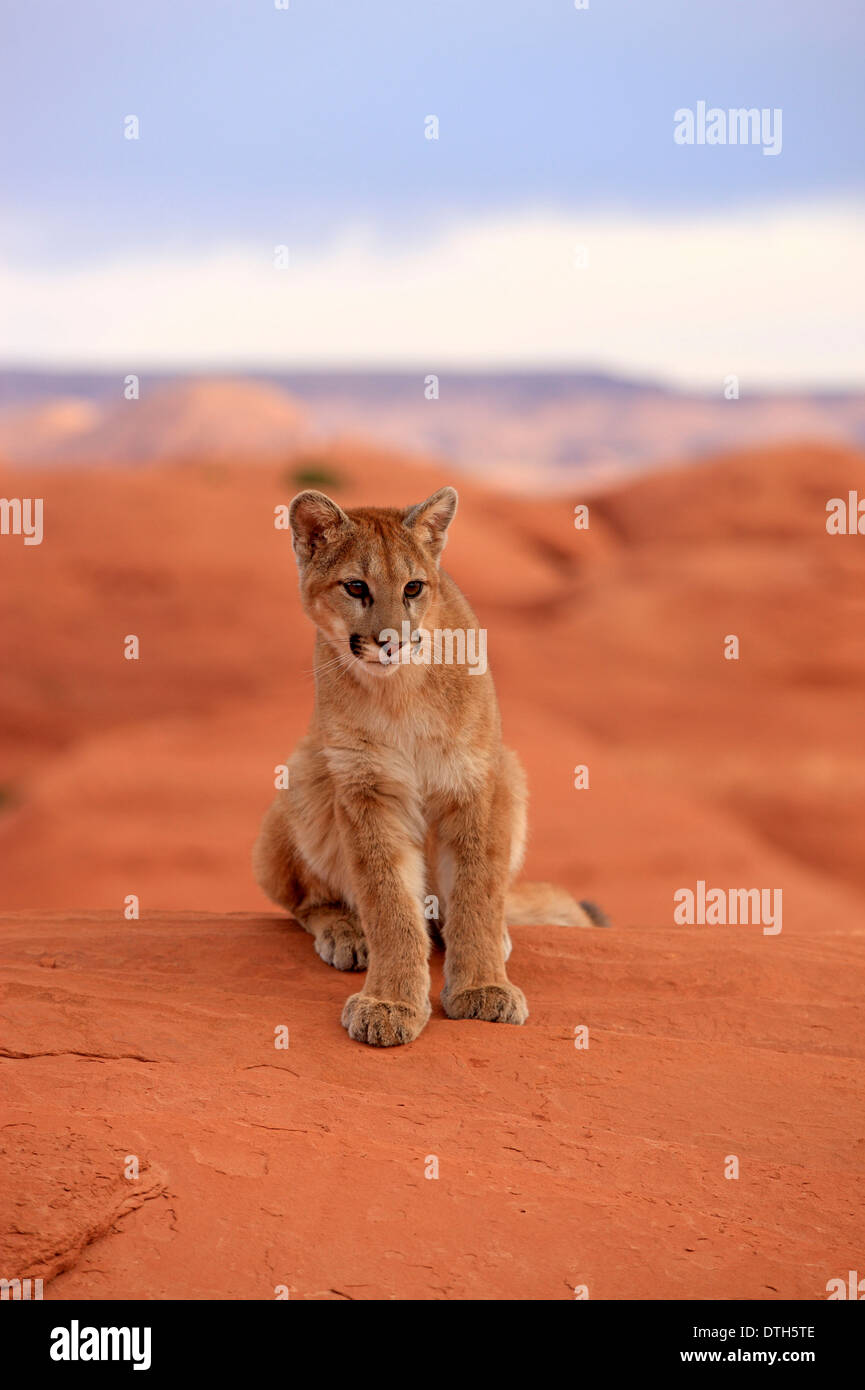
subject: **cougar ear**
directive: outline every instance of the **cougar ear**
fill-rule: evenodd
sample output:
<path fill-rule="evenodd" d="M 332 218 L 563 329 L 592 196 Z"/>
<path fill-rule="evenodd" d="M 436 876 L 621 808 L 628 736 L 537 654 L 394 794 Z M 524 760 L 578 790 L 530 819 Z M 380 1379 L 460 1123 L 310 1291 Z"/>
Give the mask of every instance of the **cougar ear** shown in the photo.
<path fill-rule="evenodd" d="M 306 564 L 316 551 L 329 543 L 340 529 L 351 525 L 350 519 L 342 509 L 325 494 L 315 491 L 305 491 L 295 496 L 289 507 L 289 518 L 295 554 L 299 565 Z"/>
<path fill-rule="evenodd" d="M 409 509 L 403 519 L 403 523 L 408 529 L 416 531 L 422 543 L 438 557 L 446 544 L 448 528 L 456 512 L 458 501 L 458 494 L 453 487 L 448 486 L 439 490 L 425 501 Z"/>

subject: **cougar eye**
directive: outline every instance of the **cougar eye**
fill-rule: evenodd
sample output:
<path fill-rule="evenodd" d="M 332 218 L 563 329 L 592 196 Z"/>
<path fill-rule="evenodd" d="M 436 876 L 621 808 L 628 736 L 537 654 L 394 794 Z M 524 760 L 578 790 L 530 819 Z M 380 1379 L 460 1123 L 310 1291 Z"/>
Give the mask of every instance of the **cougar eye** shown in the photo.
<path fill-rule="evenodd" d="M 369 593 L 368 587 L 364 581 L 354 580 L 343 582 L 343 586 L 349 595 L 356 598 L 365 598 Z"/>
<path fill-rule="evenodd" d="M 423 581 L 415 580 L 409 582 L 404 589 L 404 596 L 411 599 L 419 596 L 424 586 Z"/>

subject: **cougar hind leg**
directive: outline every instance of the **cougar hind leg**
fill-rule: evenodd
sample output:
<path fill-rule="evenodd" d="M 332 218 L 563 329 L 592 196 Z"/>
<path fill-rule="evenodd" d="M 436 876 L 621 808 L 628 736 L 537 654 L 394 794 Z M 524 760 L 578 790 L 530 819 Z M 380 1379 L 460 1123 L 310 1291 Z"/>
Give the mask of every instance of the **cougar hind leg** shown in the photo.
<path fill-rule="evenodd" d="M 253 867 L 256 881 L 269 898 L 287 911 L 314 937 L 316 952 L 324 962 L 342 970 L 366 970 L 368 962 L 367 943 L 356 912 L 338 898 L 308 867 L 294 842 L 289 819 L 281 800 L 278 796 L 265 815 L 253 852 Z"/>
<path fill-rule="evenodd" d="M 365 971 L 368 966 L 368 951 L 367 942 L 357 914 L 343 903 L 312 904 L 296 914 L 301 924 L 315 937 L 315 949 L 320 958 L 326 963 L 344 971 Z"/>

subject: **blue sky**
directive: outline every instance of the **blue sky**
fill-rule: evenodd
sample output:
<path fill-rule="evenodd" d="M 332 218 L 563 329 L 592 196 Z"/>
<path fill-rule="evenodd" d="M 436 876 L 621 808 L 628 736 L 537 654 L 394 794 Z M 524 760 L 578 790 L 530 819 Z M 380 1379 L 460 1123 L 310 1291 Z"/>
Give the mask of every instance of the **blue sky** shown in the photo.
<path fill-rule="evenodd" d="M 288 243 L 303 265 L 354 238 L 384 258 L 432 247 L 455 232 L 540 218 L 562 226 L 632 227 L 635 247 L 644 221 L 688 227 L 709 219 L 723 241 L 723 217 L 790 211 L 800 225 L 804 209 L 861 209 L 865 196 L 863 46 L 865 11 L 855 0 L 654 0 L 595 0 L 582 12 L 569 0 L 366 0 L 293 0 L 284 12 L 268 0 L 155 0 L 136 5 L 110 0 L 13 5 L 7 0 L 3 20 L 1 112 L 7 138 L 0 163 L 3 189 L 0 248 L 8 272 L 53 278 L 62 316 L 63 277 L 134 262 L 137 276 L 192 258 L 246 254 Z M 672 140 L 673 112 L 702 100 L 721 107 L 783 108 L 783 151 L 771 159 L 755 147 L 681 148 Z M 75 360 L 105 356 L 109 340 L 89 344 L 82 332 L 64 339 Z M 130 349 L 159 355 L 157 342 L 131 325 Z M 440 119 L 440 139 L 424 140 L 423 121 L 431 113 Z M 139 116 L 140 140 L 123 139 L 123 117 Z M 40 342 L 28 329 L 20 355 L 40 353 Z M 400 357 L 404 343 L 377 347 L 378 358 Z M 3 357 L 16 356 L 15 341 L 1 338 Z M 543 343 L 526 350 L 542 359 Z"/>

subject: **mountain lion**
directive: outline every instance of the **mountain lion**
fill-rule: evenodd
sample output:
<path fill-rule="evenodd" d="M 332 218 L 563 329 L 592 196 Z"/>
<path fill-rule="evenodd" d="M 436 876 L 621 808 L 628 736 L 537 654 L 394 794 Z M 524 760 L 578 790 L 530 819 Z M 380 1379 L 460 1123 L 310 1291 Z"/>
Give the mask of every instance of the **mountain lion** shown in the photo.
<path fill-rule="evenodd" d="M 353 1039 L 377 1046 L 406 1044 L 418 1036 L 429 1016 L 428 926 L 439 933 L 445 947 L 443 1006 L 449 1018 L 523 1024 L 528 1012 L 524 995 L 505 974 L 510 942 L 505 923 L 603 924 L 603 913 L 550 885 L 509 886 L 522 862 L 526 831 L 526 782 L 517 756 L 502 744 L 499 712 L 491 674 L 458 658 L 465 648 L 453 635 L 480 637 L 477 619 L 456 584 L 438 565 L 457 506 L 456 490 L 447 486 L 410 510 L 362 508 L 345 511 L 321 492 L 305 491 L 293 499 L 289 514 L 304 611 L 316 625 L 314 715 L 289 764 L 289 778 L 264 817 L 254 851 L 254 871 L 261 889 L 312 934 L 321 959 L 342 970 L 368 970 L 364 987 L 346 1001 L 341 1020 Z M 442 661 L 442 643 L 428 640 L 430 629 L 450 640 Z"/>

